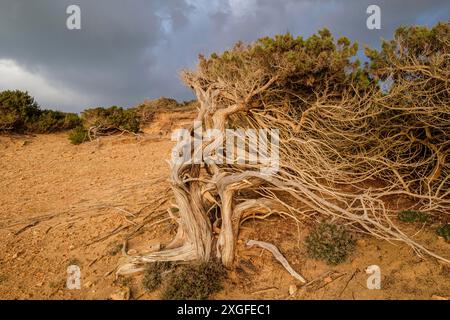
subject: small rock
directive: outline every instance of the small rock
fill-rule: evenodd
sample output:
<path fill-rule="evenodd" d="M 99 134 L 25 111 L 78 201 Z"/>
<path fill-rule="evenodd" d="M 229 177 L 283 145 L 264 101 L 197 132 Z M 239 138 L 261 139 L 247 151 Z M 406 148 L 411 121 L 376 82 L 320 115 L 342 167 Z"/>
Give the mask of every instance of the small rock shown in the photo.
<path fill-rule="evenodd" d="M 130 296 L 130 290 L 128 287 L 124 287 L 122 288 L 121 288 L 116 291 L 110 296 L 111 300 L 129 300 Z"/>
<path fill-rule="evenodd" d="M 129 249 L 131 250 L 128 250 L 127 254 L 130 255 L 136 255 L 137 254 L 137 250 L 133 249 Z"/>
<path fill-rule="evenodd" d="M 88 288 L 92 286 L 94 284 L 90 281 L 86 281 L 88 282 L 85 282 L 83 286 L 86 288 Z"/>
<path fill-rule="evenodd" d="M 297 293 L 298 289 L 296 285 L 295 284 L 291 284 L 289 287 L 289 294 L 290 296 L 294 296 Z"/>
<path fill-rule="evenodd" d="M 19 251 L 17 252 L 12 255 L 12 259 L 17 259 L 19 256 L 20 255 L 24 252 L 23 251 Z M 20 261 L 20 258 L 19 259 Z"/>
<path fill-rule="evenodd" d="M 72 250 L 76 247 L 74 245 L 70 245 L 69 248 L 69 250 Z"/>

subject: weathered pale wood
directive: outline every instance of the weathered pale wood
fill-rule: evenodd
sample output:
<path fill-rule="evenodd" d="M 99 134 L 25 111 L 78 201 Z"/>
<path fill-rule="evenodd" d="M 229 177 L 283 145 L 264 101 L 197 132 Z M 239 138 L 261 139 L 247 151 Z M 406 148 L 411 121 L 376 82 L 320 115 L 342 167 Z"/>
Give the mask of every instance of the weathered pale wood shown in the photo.
<path fill-rule="evenodd" d="M 286 259 L 281 253 L 278 248 L 274 245 L 266 242 L 254 240 L 250 240 L 247 242 L 247 246 L 253 246 L 255 245 L 267 250 L 271 252 L 273 255 L 283 266 L 293 277 L 297 279 L 303 283 L 307 283 L 306 282 L 305 278 L 295 271 L 290 265 Z"/>

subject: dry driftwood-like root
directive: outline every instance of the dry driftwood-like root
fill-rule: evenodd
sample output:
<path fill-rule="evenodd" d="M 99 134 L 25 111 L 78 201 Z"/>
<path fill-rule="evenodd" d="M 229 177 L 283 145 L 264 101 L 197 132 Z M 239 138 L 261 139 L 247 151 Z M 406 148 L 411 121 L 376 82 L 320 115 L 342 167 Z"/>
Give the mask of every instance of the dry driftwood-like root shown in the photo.
<path fill-rule="evenodd" d="M 263 219 L 274 213 L 292 218 L 298 222 L 303 218 L 332 218 L 353 226 L 357 230 L 391 242 L 395 241 L 407 244 L 419 254 L 426 254 L 449 263 L 449 258 L 429 250 L 403 232 L 392 218 L 392 212 L 385 204 L 387 198 L 405 196 L 415 203 L 415 208 L 448 220 L 450 211 L 450 166 L 448 161 L 450 146 L 450 121 L 449 25 L 437 25 L 439 32 L 431 33 L 435 45 L 402 51 L 398 48 L 417 45 L 406 41 L 415 35 L 402 30 L 390 46 L 385 46 L 382 53 L 369 53 L 374 63 L 372 69 L 364 71 L 373 75 L 365 78 L 349 58 L 357 51 L 344 39 L 334 46 L 330 33 L 323 31 L 306 45 L 302 39 L 294 39 L 289 35 L 274 39 L 263 39 L 249 46 L 238 44 L 232 51 L 206 59 L 201 57 L 198 69 L 183 73 L 183 79 L 195 92 L 200 106 L 195 124 L 190 129 L 190 137 L 194 136 L 197 129 L 213 129 L 224 136 L 229 128 L 279 130 L 279 164 L 277 170 L 269 174 L 262 172 L 266 164 L 250 162 L 194 163 L 191 156 L 222 146 L 222 140 L 213 139 L 198 146 L 192 145 L 188 153 L 182 144 L 177 144 L 174 154 L 183 155 L 183 161 L 171 163 L 171 183 L 178 212 L 173 217 L 179 225 L 177 236 L 165 250 L 133 258 L 118 272 L 131 272 L 144 263 L 158 260 L 207 261 L 214 255 L 226 266 L 232 266 L 239 227 L 249 216 Z M 376 76 L 390 83 L 389 89 L 384 91 L 379 88 Z M 314 45 L 322 50 L 318 58 Z M 219 232 L 216 242 L 213 231 Z"/>
<path fill-rule="evenodd" d="M 305 278 L 295 271 L 290 265 L 286 259 L 281 253 L 278 249 L 277 247 L 272 244 L 266 242 L 253 240 L 249 240 L 247 243 L 247 246 L 251 246 L 255 245 L 267 250 L 271 252 L 274 256 L 283 266 L 293 277 L 297 279 L 303 283 L 307 283 L 306 282 Z"/>

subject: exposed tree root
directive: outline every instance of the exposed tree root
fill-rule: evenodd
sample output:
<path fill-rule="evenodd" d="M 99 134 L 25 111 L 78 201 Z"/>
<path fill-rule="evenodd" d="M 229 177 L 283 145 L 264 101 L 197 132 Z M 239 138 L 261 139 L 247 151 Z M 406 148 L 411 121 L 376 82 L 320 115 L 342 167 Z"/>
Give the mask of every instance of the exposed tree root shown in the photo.
<path fill-rule="evenodd" d="M 295 271 L 290 265 L 286 259 L 280 252 L 277 247 L 272 244 L 265 242 L 253 240 L 250 240 L 247 242 L 247 246 L 251 246 L 255 245 L 265 249 L 271 252 L 274 256 L 283 266 L 293 277 L 297 279 L 303 283 L 307 283 L 306 282 L 305 278 Z"/>
<path fill-rule="evenodd" d="M 450 113 L 448 53 L 449 42 L 442 42 L 443 49 L 424 53 L 420 56 L 387 55 L 374 74 L 382 73 L 395 79 L 388 92 L 382 92 L 375 82 L 363 86 L 355 79 L 346 80 L 346 68 L 353 68 L 348 59 L 353 52 L 348 44 L 334 51 L 327 59 L 320 60 L 313 54 L 302 58 L 310 59 L 311 65 L 324 64 L 322 71 L 297 71 L 296 60 L 258 44 L 247 46 L 240 44 L 222 57 L 202 58 L 196 71 L 183 73 L 183 80 L 195 91 L 200 107 L 196 121 L 189 131 L 189 138 L 197 136 L 198 130 L 213 129 L 222 139 L 229 128 L 266 130 L 279 129 L 279 165 L 274 172 L 265 173 L 266 163 L 248 161 L 244 163 L 216 151 L 225 143 L 218 138 L 185 148 L 186 139 L 177 145 L 173 153 L 184 160 L 171 162 L 171 182 L 177 210 L 173 217 L 180 224 L 177 236 L 165 250 L 133 258 L 118 270 L 120 274 L 138 270 L 141 264 L 154 261 L 209 261 L 213 254 L 227 267 L 232 267 L 240 225 L 249 217 L 266 218 L 274 213 L 294 219 L 322 217 L 336 219 L 351 225 L 357 230 L 388 241 L 399 241 L 410 246 L 419 254 L 425 254 L 449 263 L 449 259 L 429 250 L 404 233 L 394 222 L 391 209 L 385 207 L 385 198 L 404 196 L 415 202 L 417 208 L 448 220 L 450 211 L 450 166 L 448 162 L 450 146 Z M 288 49 L 289 37 L 278 50 L 289 50 L 290 54 L 302 54 L 308 50 L 300 41 Z M 216 160 L 199 164 L 192 160 L 198 154 L 208 154 Z M 310 41 L 329 43 L 328 35 L 324 34 Z M 247 147 L 236 145 L 236 152 L 242 151 Z M 317 77 L 312 79 L 305 77 L 308 72 Z M 212 230 L 219 232 L 216 242 Z M 425 64 L 423 55 L 428 57 Z"/>

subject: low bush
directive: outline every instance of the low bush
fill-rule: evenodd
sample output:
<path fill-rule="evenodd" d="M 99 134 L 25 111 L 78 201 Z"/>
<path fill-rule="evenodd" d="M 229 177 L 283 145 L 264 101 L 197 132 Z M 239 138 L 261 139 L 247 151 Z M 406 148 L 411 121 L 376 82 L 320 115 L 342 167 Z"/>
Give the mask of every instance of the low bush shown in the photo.
<path fill-rule="evenodd" d="M 85 110 L 82 114 L 82 119 L 84 126 L 90 130 L 94 136 L 99 136 L 114 133 L 120 131 L 127 131 L 137 133 L 140 128 L 140 119 L 135 109 L 124 109 L 121 107 L 113 106 L 109 108 L 103 108 L 99 107 Z"/>
<path fill-rule="evenodd" d="M 38 104 L 35 101 L 28 93 L 17 90 L 14 91 L 8 90 L 6 91 L 0 92 L 0 130 L 6 130 L 12 132 L 25 132 L 27 128 L 27 124 L 39 117 L 41 111 Z"/>
<path fill-rule="evenodd" d="M 155 262 L 150 264 L 145 271 L 144 276 L 142 282 L 143 287 L 148 291 L 153 291 L 160 287 L 164 278 L 165 272 L 172 270 L 175 266 L 169 262 Z"/>
<path fill-rule="evenodd" d="M 6 91 L 0 92 L 0 130 L 19 133 L 49 133 L 71 129 L 81 124 L 81 120 L 77 114 L 50 110 L 41 110 L 39 106 L 31 96 L 27 92 L 17 91 Z"/>
<path fill-rule="evenodd" d="M 162 292 L 162 299 L 169 300 L 204 300 L 209 298 L 213 294 L 221 290 L 222 288 L 222 283 L 225 278 L 226 274 L 224 267 L 219 263 L 213 262 L 196 265 L 190 265 L 184 266 L 171 274 Z"/>
<path fill-rule="evenodd" d="M 446 241 L 450 243 L 450 224 L 448 223 L 436 229 L 436 234 L 439 236 L 443 237 Z"/>
<path fill-rule="evenodd" d="M 409 210 L 405 210 L 400 212 L 399 211 L 398 216 L 399 220 L 403 222 L 426 222 L 428 219 L 428 215 L 422 212 L 418 211 Z"/>
<path fill-rule="evenodd" d="M 118 242 L 113 242 L 115 243 L 110 244 L 108 249 L 108 253 L 110 256 L 114 256 L 121 252 L 123 247 L 123 244 Z"/>
<path fill-rule="evenodd" d="M 194 101 L 179 103 L 173 99 L 163 97 L 155 100 L 147 100 L 142 104 L 133 108 L 127 109 L 118 106 L 114 106 L 107 108 L 100 107 L 87 109 L 83 112 L 80 118 L 77 114 L 51 110 L 41 110 L 35 99 L 26 92 L 17 90 L 13 91 L 8 90 L 0 93 L 0 132 L 29 133 L 50 133 L 67 130 L 72 130 L 69 135 L 69 140 L 74 144 L 79 144 L 96 137 L 125 131 L 135 133 L 139 132 L 142 125 L 144 125 L 152 121 L 157 111 L 169 111 L 184 107 L 189 108 L 194 105 Z"/>
<path fill-rule="evenodd" d="M 40 113 L 40 115 L 27 125 L 28 132 L 43 133 L 51 133 L 59 131 L 69 130 L 81 125 L 81 121 L 80 117 L 76 114 L 50 110 L 45 110 Z"/>
<path fill-rule="evenodd" d="M 88 140 L 89 140 L 88 130 L 86 129 L 82 126 L 77 126 L 70 132 L 69 137 L 69 139 L 73 145 L 74 143 L 75 145 L 80 144 Z"/>
<path fill-rule="evenodd" d="M 342 226 L 323 222 L 307 236 L 305 243 L 308 254 L 311 258 L 322 260 L 331 265 L 336 265 L 345 261 L 350 253 L 355 249 L 355 241 L 347 230 Z"/>

